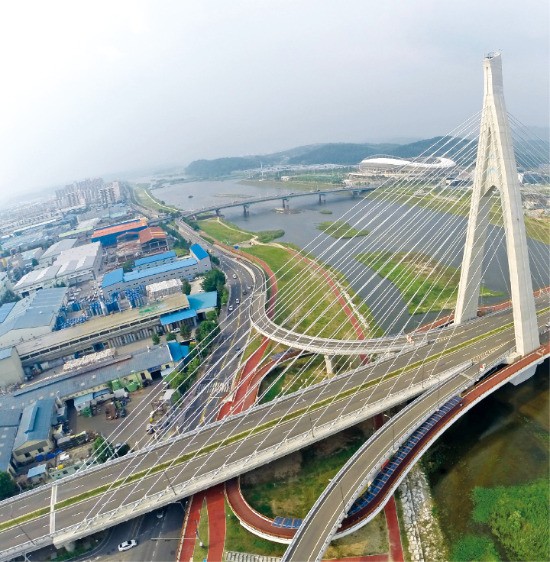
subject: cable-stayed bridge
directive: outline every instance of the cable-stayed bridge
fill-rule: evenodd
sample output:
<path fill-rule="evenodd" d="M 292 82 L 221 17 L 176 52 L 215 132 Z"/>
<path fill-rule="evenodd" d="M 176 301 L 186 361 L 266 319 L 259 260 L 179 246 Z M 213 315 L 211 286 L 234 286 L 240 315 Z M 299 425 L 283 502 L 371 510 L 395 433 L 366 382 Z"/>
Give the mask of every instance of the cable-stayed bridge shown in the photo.
<path fill-rule="evenodd" d="M 420 395 L 423 408 L 416 421 L 446 398 L 472 386 L 489 368 L 527 356 L 539 346 L 539 334 L 544 333 L 549 320 L 548 294 L 542 292 L 534 299 L 531 283 L 530 264 L 543 273 L 547 256 L 532 254 L 529 262 L 518 185 L 509 168 L 514 165 L 507 128 L 501 121 L 503 106 L 489 87 L 484 121 L 491 131 L 480 145 L 462 146 L 464 161 L 471 160 L 472 149 L 478 153 L 469 228 L 475 230 L 464 256 L 465 264 L 459 290 L 458 320 L 448 330 L 392 338 L 353 340 L 341 338 L 347 326 L 335 327 L 331 338 L 320 338 L 314 322 L 306 335 L 291 327 L 281 333 L 262 311 L 266 303 L 262 290 L 248 298 L 252 319 L 262 334 L 268 332 L 293 347 L 336 356 L 370 353 L 384 357 L 394 341 L 397 354 L 366 365 L 351 364 L 336 376 L 254 408 L 157 443 L 149 443 L 131 455 L 89 469 L 55 483 L 22 494 L 0 503 L 0 560 L 53 543 L 62 546 L 91 533 L 192 494 L 285 455 Z M 495 240 L 486 234 L 494 198 L 488 199 L 495 191 L 504 192 L 503 229 L 507 237 L 512 307 L 476 319 L 484 258 L 490 262 L 494 254 Z M 458 252 L 464 239 L 464 232 L 456 229 L 456 221 L 444 218 L 454 211 L 448 201 L 440 201 L 442 220 L 439 230 L 427 233 L 423 249 L 444 258 Z M 412 204 L 384 218 L 378 226 L 394 249 L 416 250 L 417 241 L 410 241 L 406 233 L 419 219 Z M 298 276 L 281 291 L 287 300 L 302 301 L 308 283 Z M 374 215 L 359 204 L 345 218 L 361 227 Z M 486 59 L 486 73 L 494 72 L 497 95 L 500 87 L 499 56 Z M 224 366 L 223 359 L 207 367 L 213 385 Z M 340 240 L 339 259 L 343 262 L 353 259 L 352 249 Z M 441 177 L 414 178 L 424 188 L 440 184 Z M 394 303 L 387 301 L 383 290 L 374 298 L 386 306 L 388 315 L 393 315 Z M 171 421 L 174 428 L 180 426 L 186 407 L 175 409 Z M 450 284 L 435 269 L 429 277 L 432 284 Z M 372 460 L 374 466 L 387 455 L 387 448 L 379 447 Z M 397 218 L 402 222 L 390 237 L 385 225 Z M 389 194 L 379 187 L 371 211 Z M 461 137 L 475 124 L 473 118 L 460 129 Z M 305 520 L 299 536 L 306 536 L 310 527 Z M 321 528 L 329 536 L 334 530 L 332 524 Z M 530 368 L 540 361 L 541 355 L 534 357 Z M 376 230 L 370 240 L 376 250 Z M 436 146 L 437 153 L 452 147 Z M 326 544 L 317 534 L 315 544 Z M 436 395 L 424 392 L 434 387 Z M 410 199 L 418 197 L 414 189 Z M 414 420 L 415 410 L 409 409 Z"/>

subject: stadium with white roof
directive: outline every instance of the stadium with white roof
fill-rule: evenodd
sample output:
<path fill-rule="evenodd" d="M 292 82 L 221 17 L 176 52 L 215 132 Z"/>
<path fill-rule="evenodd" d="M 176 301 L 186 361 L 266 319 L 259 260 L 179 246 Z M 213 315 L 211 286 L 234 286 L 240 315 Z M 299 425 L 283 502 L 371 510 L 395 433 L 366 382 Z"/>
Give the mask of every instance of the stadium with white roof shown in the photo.
<path fill-rule="evenodd" d="M 435 172 L 446 173 L 456 166 L 455 162 L 448 158 L 439 157 L 410 159 L 410 160 L 397 157 L 382 155 L 377 155 L 365 159 L 360 162 L 358 172 L 350 173 L 346 183 L 351 184 L 361 181 L 367 178 L 378 177 L 397 177 L 401 178 L 414 177 L 414 178 Z"/>

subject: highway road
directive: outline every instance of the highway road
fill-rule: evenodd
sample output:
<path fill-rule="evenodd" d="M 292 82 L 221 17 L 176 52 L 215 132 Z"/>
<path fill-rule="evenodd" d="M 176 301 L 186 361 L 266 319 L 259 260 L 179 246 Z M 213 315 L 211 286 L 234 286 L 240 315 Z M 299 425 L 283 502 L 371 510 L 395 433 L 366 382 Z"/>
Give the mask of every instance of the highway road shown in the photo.
<path fill-rule="evenodd" d="M 60 533 L 93 514 L 99 517 L 87 528 L 70 529 L 71 537 L 84 536 L 93 530 L 115 524 L 130 512 L 135 515 L 207 488 L 355 424 L 435 384 L 441 373 L 468 361 L 485 362 L 494 354 L 513 347 L 514 336 L 511 311 L 507 310 L 455 328 L 451 342 L 449 333 L 428 345 L 397 356 L 387 361 L 365 366 L 302 391 L 213 424 L 203 426 L 168 443 L 159 443 L 150 452 L 141 451 L 94 468 L 65 480 L 57 487 L 47 486 L 0 503 L 0 526 L 4 523 L 9 526 L 0 531 L 1 556 L 9 548 L 41 537 L 52 529 L 60 534 L 57 541 L 68 540 L 69 535 Z M 60 502 L 105 485 L 109 486 L 136 470 L 159 469 L 160 464 L 179 457 L 180 463 L 161 472 L 145 474 L 135 482 L 117 486 L 99 495 L 64 506 Z M 16 517 L 44 508 L 49 512 L 18 523 Z M 536 300 L 538 310 L 548 307 L 548 296 L 544 295 Z M 546 310 L 539 318 L 539 325 L 547 323 L 550 316 Z M 132 502 L 142 502 L 127 508 L 122 507 Z M 221 443 L 230 436 L 235 439 Z M 278 428 L 272 430 L 276 419 Z"/>

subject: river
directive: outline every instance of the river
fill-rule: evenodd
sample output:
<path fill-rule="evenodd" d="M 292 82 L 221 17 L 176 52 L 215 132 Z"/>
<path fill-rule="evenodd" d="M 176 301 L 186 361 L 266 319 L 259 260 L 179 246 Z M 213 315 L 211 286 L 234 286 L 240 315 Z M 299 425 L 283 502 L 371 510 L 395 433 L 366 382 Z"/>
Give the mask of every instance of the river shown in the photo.
<path fill-rule="evenodd" d="M 404 329 L 408 330 L 435 318 L 434 314 L 410 316 L 401 295 L 392 284 L 355 260 L 342 260 L 341 256 L 349 251 L 352 255 L 381 249 L 394 250 L 401 247 L 404 237 L 401 224 L 392 218 L 398 215 L 402 221 L 413 214 L 410 207 L 368 199 L 353 199 L 350 194 L 327 195 L 325 204 L 319 205 L 317 193 L 309 197 L 290 199 L 292 213 L 279 213 L 274 210 L 283 205 L 279 200 L 250 206 L 250 216 L 244 217 L 242 206 L 224 210 L 225 218 L 247 230 L 254 231 L 284 229 L 285 235 L 277 241 L 294 243 L 342 271 L 358 294 L 367 299 L 378 325 L 388 332 L 397 332 Z M 448 265 L 460 267 L 466 223 L 465 218 L 425 209 L 415 209 L 415 218 L 407 233 L 405 249 L 424 252 Z M 289 188 L 243 184 L 233 180 L 182 183 L 155 190 L 153 195 L 169 204 L 188 210 L 269 194 L 284 194 L 290 192 Z M 503 229 L 492 226 L 488 239 L 497 241 L 495 248 L 491 248 L 492 257 L 487 258 L 483 275 L 484 284 L 490 289 L 509 295 L 509 285 Z M 373 235 L 338 241 L 316 229 L 319 222 L 336 220 L 345 215 L 344 220 L 360 228 L 367 228 Z M 550 285 L 550 272 L 540 264 L 548 254 L 548 246 L 529 239 L 530 251 L 539 258 L 532 263 L 533 286 L 537 287 Z M 448 233 L 456 229 L 463 234 L 459 238 L 448 238 Z M 500 301 L 505 297 L 484 299 L 484 304 Z M 446 256 L 447 248 L 454 245 L 458 251 Z M 330 215 L 321 212 L 332 211 Z M 393 308 L 388 309 L 388 301 Z"/>
<path fill-rule="evenodd" d="M 489 528 L 473 522 L 471 516 L 473 507 L 471 492 L 475 486 L 490 487 L 524 484 L 539 479 L 549 479 L 549 433 L 550 405 L 548 372 L 549 364 L 548 360 L 537 368 L 535 376 L 518 386 L 506 385 L 488 397 L 470 411 L 443 434 L 433 447 L 431 452 L 443 461 L 438 471 L 430 475 L 433 496 L 437 506 L 441 526 L 451 544 L 466 534 L 483 534 L 494 540 L 502 560 L 506 560 L 505 552 L 490 533 Z"/>

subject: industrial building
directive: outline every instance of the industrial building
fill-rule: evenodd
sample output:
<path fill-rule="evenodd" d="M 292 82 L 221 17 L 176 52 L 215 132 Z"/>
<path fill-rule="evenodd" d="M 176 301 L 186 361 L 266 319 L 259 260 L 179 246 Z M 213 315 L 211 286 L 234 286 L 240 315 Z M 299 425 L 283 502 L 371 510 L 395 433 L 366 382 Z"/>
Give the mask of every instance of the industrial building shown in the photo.
<path fill-rule="evenodd" d="M 73 248 L 77 242 L 77 238 L 66 238 L 55 243 L 47 249 L 44 252 L 39 259 L 39 265 L 42 267 L 46 267 L 52 265 L 62 253 Z"/>
<path fill-rule="evenodd" d="M 141 270 L 162 265 L 176 261 L 177 256 L 175 251 L 167 251 L 165 252 L 159 253 L 146 257 L 135 260 L 134 265 L 134 270 Z"/>
<path fill-rule="evenodd" d="M 94 231 L 91 238 L 92 242 L 100 242 L 103 247 L 116 246 L 118 237 L 124 234 L 134 232 L 138 232 L 148 227 L 147 219 L 143 218 L 133 220 L 127 221 L 114 225 L 100 229 Z"/>
<path fill-rule="evenodd" d="M 28 341 L 49 333 L 54 329 L 60 308 L 67 302 L 67 289 L 63 287 L 41 290 L 15 303 L 6 303 L 0 307 L 0 348 L 4 348 L 23 341 Z"/>
<path fill-rule="evenodd" d="M 45 455 L 53 450 L 55 445 L 52 435 L 52 426 L 58 423 L 57 411 L 55 398 L 39 400 L 24 408 L 19 426 L 17 432 L 12 453 L 14 461 L 18 465 L 28 464 L 32 462 L 41 455 Z"/>
<path fill-rule="evenodd" d="M 20 296 L 26 296 L 41 289 L 54 287 L 63 284 L 69 286 L 97 278 L 102 259 L 101 245 L 96 242 L 61 251 L 57 256 L 53 264 L 45 268 L 33 270 L 21 278 L 14 287 L 14 291 Z"/>
<path fill-rule="evenodd" d="M 165 263 L 151 267 L 140 267 L 129 272 L 124 272 L 121 267 L 104 275 L 101 285 L 105 298 L 110 298 L 113 294 L 122 292 L 129 289 L 136 289 L 152 284 L 172 279 L 184 279 L 191 280 L 200 275 L 205 273 L 211 269 L 211 264 L 209 255 L 200 245 L 195 244 L 190 247 L 190 257 Z"/>

